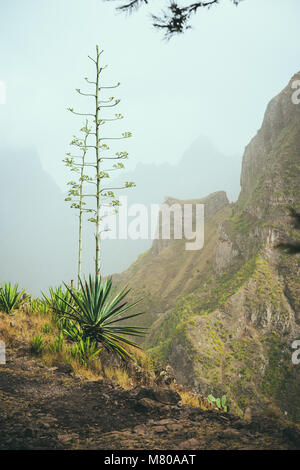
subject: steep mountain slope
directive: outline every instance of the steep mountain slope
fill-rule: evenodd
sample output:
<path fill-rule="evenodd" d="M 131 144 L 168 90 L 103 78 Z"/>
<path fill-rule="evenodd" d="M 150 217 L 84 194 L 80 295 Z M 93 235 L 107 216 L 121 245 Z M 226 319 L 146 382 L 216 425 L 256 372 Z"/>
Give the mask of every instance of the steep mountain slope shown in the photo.
<path fill-rule="evenodd" d="M 222 155 L 206 137 L 202 136 L 194 141 L 176 165 L 165 162 L 158 164 L 149 164 L 139 163 L 134 170 L 119 174 L 114 181 L 113 186 L 122 186 L 124 181 L 132 181 L 136 182 L 136 187 L 127 192 L 128 205 L 139 203 L 145 204 L 150 210 L 150 204 L 160 204 L 168 194 L 175 198 L 200 198 L 221 188 L 226 191 L 230 200 L 236 200 L 240 187 L 238 179 L 241 164 L 239 156 Z M 149 249 L 152 241 L 146 240 L 121 240 L 103 240 L 103 270 L 105 274 L 113 272 L 120 272 L 127 268 L 136 259 L 137 255 Z"/>
<path fill-rule="evenodd" d="M 175 203 L 182 205 L 186 203 L 205 204 L 205 231 L 204 235 L 205 243 L 205 250 L 185 251 L 185 240 L 155 240 L 150 250 L 140 255 L 134 264 L 126 271 L 119 275 L 114 275 L 114 279 L 123 283 L 129 283 L 132 288 L 131 298 L 143 298 L 143 308 L 148 313 L 145 317 L 141 318 L 141 322 L 149 326 L 167 310 L 174 308 L 179 298 L 189 293 L 197 288 L 199 281 L 209 267 L 217 237 L 216 227 L 232 212 L 225 192 L 220 191 L 201 199 L 187 200 L 182 201 L 167 197 L 165 203 L 170 206 Z"/>
<path fill-rule="evenodd" d="M 244 151 L 241 179 L 241 192 L 237 203 L 230 205 L 226 204 L 205 218 L 206 239 L 203 249 L 198 252 L 185 252 L 183 242 L 174 240 L 161 250 L 155 250 L 155 243 L 150 251 L 138 260 L 121 278 L 122 282 L 127 281 L 134 289 L 134 293 L 143 293 L 146 298 L 144 307 L 148 313 L 148 323 L 152 325 L 146 343 L 154 357 L 173 366 L 180 381 L 193 385 L 205 393 L 210 392 L 216 395 L 227 393 L 236 411 L 244 412 L 248 407 L 259 408 L 269 404 L 279 412 L 296 421 L 300 421 L 300 366 L 292 363 L 292 342 L 300 337 L 300 322 L 299 303 L 300 295 L 299 274 L 300 268 L 299 255 L 291 255 L 278 249 L 278 242 L 299 237 L 293 226 L 288 207 L 299 209 L 300 155 L 300 106 L 292 103 L 292 82 L 300 77 L 298 72 L 286 88 L 269 103 L 261 128 Z"/>

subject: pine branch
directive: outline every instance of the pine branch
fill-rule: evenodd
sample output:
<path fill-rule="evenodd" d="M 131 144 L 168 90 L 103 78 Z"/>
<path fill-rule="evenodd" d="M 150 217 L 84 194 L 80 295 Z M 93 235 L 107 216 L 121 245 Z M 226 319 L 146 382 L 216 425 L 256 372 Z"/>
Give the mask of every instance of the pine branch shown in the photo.
<path fill-rule="evenodd" d="M 166 39 L 170 39 L 173 35 L 182 33 L 191 28 L 189 22 L 192 15 L 197 13 L 199 9 L 208 9 L 219 4 L 221 0 L 216 0 L 198 1 L 186 6 L 180 6 L 177 1 L 171 0 L 166 10 L 163 10 L 160 15 L 151 14 L 153 25 L 156 28 L 164 31 Z M 135 10 L 139 9 L 143 4 L 148 4 L 150 0 L 133 0 L 117 7 L 117 10 L 131 14 Z M 238 5 L 242 0 L 231 0 L 234 5 Z M 110 2 L 115 0 L 104 0 Z"/>

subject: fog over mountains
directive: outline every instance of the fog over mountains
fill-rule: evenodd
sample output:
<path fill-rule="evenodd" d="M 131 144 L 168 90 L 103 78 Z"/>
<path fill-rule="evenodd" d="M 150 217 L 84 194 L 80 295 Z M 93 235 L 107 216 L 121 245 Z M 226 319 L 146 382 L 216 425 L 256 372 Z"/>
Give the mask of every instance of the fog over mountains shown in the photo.
<path fill-rule="evenodd" d="M 70 209 L 64 199 L 64 194 L 51 176 L 43 170 L 39 158 L 34 149 L 2 148 L 0 150 L 1 173 L 0 178 L 0 218 L 1 222 L 0 243 L 0 282 L 7 281 L 17 282 L 33 293 L 38 295 L 40 290 L 46 290 L 49 286 L 76 279 L 77 236 L 77 219 L 74 211 Z M 239 177 L 241 161 L 239 156 L 223 156 L 205 137 L 200 137 L 191 145 L 177 165 L 162 163 L 158 165 L 139 163 L 134 170 L 121 172 L 115 180 L 116 185 L 125 181 L 134 181 L 137 186 L 122 193 L 128 197 L 128 204 L 142 203 L 148 206 L 152 203 L 162 203 L 167 195 L 180 199 L 199 198 L 218 190 L 225 190 L 230 200 L 235 200 L 239 192 Z M 150 247 L 152 240 L 104 240 L 102 269 L 104 274 L 122 271 L 130 265 L 139 254 Z M 87 274 L 94 270 L 94 225 L 85 222 L 83 271 Z"/>
<path fill-rule="evenodd" d="M 38 293 L 39 289 L 43 289 L 64 279 L 69 280 L 72 276 L 74 257 L 74 248 L 76 241 L 76 219 L 64 202 L 63 194 L 50 175 L 43 171 L 37 153 L 32 149 L 2 149 L 0 155 L 1 170 L 0 179 L 0 217 L 1 223 L 0 246 L 0 282 L 7 281 L 17 282 L 31 291 Z"/>
<path fill-rule="evenodd" d="M 146 165 L 139 163 L 134 171 L 128 173 L 128 177 L 136 181 L 137 187 L 134 193 L 127 196 L 150 202 L 162 202 L 166 195 L 181 199 L 185 199 L 200 198 L 210 193 L 221 189 L 226 191 L 230 200 L 236 200 L 239 192 L 239 178 L 241 163 L 241 156 L 226 156 L 216 149 L 206 137 L 202 136 L 195 140 L 192 144 L 186 151 L 178 164 L 161 163 L 160 165 Z"/>

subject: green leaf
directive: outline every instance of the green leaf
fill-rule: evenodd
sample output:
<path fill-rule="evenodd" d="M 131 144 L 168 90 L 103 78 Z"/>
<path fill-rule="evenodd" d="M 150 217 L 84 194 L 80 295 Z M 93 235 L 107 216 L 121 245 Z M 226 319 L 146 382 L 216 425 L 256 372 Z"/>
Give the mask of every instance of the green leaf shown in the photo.
<path fill-rule="evenodd" d="M 214 396 L 210 394 L 210 396 L 209 394 L 207 398 L 211 403 L 215 403 L 216 400 Z"/>

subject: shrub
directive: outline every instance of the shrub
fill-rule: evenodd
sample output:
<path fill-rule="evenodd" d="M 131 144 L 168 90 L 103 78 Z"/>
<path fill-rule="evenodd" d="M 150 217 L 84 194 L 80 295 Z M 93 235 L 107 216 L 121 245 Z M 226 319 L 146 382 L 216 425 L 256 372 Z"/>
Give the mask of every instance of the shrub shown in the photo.
<path fill-rule="evenodd" d="M 51 329 L 50 325 L 46 324 L 45 323 L 42 329 L 42 332 L 46 334 L 51 333 L 52 329 Z"/>
<path fill-rule="evenodd" d="M 82 364 L 87 366 L 100 352 L 103 348 L 97 349 L 97 342 L 95 341 L 91 341 L 89 337 L 85 339 L 81 338 L 78 342 L 73 345 L 71 349 L 71 355 L 75 358 L 79 359 L 79 360 Z"/>
<path fill-rule="evenodd" d="M 1 285 L 0 290 L 0 310 L 4 311 L 6 313 L 11 313 L 13 310 L 18 308 L 21 302 L 22 298 L 23 295 L 25 291 L 23 289 L 20 293 L 18 290 L 18 283 L 13 286 L 9 283 L 5 283 L 3 287 Z"/>
<path fill-rule="evenodd" d="M 50 348 L 50 350 L 57 353 L 61 352 L 63 347 L 63 343 L 64 337 L 62 332 L 61 332 L 51 345 Z"/>
<path fill-rule="evenodd" d="M 37 355 L 41 353 L 44 346 L 44 338 L 41 336 L 37 335 L 31 340 L 30 345 L 30 350 L 33 354 Z"/>
<path fill-rule="evenodd" d="M 72 304 L 72 297 L 69 291 L 62 288 L 62 286 L 52 288 L 51 286 L 49 289 L 49 295 L 42 293 L 43 296 L 48 307 L 52 310 L 53 314 L 53 320 L 57 325 L 61 329 L 68 328 L 69 324 L 69 319 L 68 321 L 67 315 L 72 312 L 72 308 L 68 305 Z"/>
<path fill-rule="evenodd" d="M 49 308 L 48 304 L 45 300 L 37 298 L 35 298 L 31 300 L 30 308 L 33 313 L 36 314 L 41 314 L 45 315 L 49 314 Z"/>
<path fill-rule="evenodd" d="M 219 409 L 225 411 L 223 412 L 227 412 L 229 411 L 229 407 L 226 404 L 226 399 L 227 401 L 226 395 L 224 395 L 220 398 L 216 398 L 212 395 L 210 395 L 206 398 Z"/>

